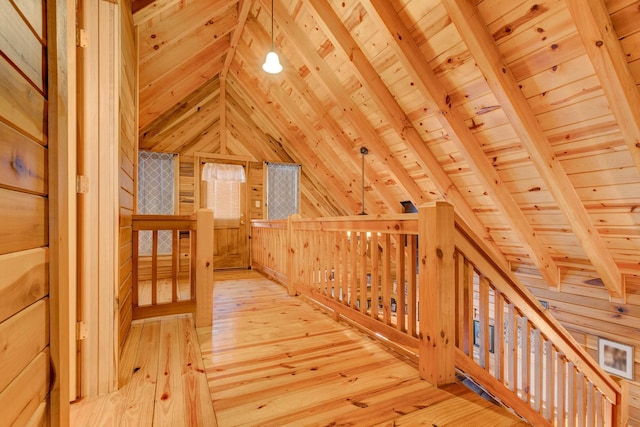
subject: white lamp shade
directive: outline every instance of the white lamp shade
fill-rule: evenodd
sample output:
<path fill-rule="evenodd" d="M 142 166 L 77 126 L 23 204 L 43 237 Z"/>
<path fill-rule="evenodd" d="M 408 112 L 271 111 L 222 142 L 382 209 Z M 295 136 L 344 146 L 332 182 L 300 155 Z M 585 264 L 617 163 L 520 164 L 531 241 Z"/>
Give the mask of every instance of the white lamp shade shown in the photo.
<path fill-rule="evenodd" d="M 271 74 L 275 74 L 280 73 L 283 69 L 282 65 L 280 64 L 278 56 L 276 52 L 271 51 L 267 54 L 265 62 L 262 67 L 264 71 Z"/>

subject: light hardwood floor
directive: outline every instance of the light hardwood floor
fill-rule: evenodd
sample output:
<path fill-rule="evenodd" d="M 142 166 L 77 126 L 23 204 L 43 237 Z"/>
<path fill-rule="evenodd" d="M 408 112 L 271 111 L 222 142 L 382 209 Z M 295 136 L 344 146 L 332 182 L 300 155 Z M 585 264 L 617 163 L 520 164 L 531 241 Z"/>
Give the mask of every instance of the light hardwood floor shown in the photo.
<path fill-rule="evenodd" d="M 343 323 L 338 322 L 302 299 L 287 296 L 285 289 L 254 272 L 218 273 L 214 291 L 214 327 L 197 330 L 208 380 L 219 426 L 324 426 L 369 425 L 400 426 L 404 425 L 509 426 L 525 424 L 508 412 L 488 402 L 459 384 L 438 389 L 419 379 L 417 365 Z"/>
<path fill-rule="evenodd" d="M 136 322 L 127 341 L 121 365 L 124 378 L 130 377 L 127 385 L 112 395 L 72 404 L 72 426 L 128 425 L 135 426 L 167 425 L 178 426 L 345 426 L 415 426 L 513 426 L 526 424 L 505 410 L 490 403 L 457 383 L 439 390 L 418 378 L 417 365 L 355 329 L 333 319 L 316 306 L 308 304 L 304 299 L 287 296 L 284 288 L 251 271 L 217 272 L 214 290 L 214 320 L 212 328 L 199 328 L 195 338 L 191 316 L 179 316 Z"/>
<path fill-rule="evenodd" d="M 123 386 L 118 391 L 105 396 L 81 400 L 71 405 L 71 426 L 91 427 L 102 426 L 201 426 L 216 427 L 216 421 L 208 390 L 202 359 L 192 316 L 190 314 L 165 317 L 134 322 L 122 353 L 120 365 L 120 382 Z"/>

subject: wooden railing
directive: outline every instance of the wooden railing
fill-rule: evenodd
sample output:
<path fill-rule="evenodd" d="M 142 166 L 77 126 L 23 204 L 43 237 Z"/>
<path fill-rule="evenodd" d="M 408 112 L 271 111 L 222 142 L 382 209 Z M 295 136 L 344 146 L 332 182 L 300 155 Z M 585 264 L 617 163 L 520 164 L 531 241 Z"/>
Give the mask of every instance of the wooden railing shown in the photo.
<path fill-rule="evenodd" d="M 133 293 L 132 299 L 133 307 L 133 319 L 145 318 L 164 315 L 184 313 L 194 313 L 197 326 L 211 325 L 212 319 L 213 253 L 213 216 L 210 210 L 203 209 L 191 216 L 149 215 L 133 215 L 132 239 L 133 251 L 132 263 Z M 143 254 L 140 249 L 141 233 L 150 233 L 150 249 Z M 170 240 L 170 249 L 165 253 L 160 253 L 159 242 L 163 232 Z"/>
<path fill-rule="evenodd" d="M 606 374 L 588 354 L 513 276 L 493 262 L 482 242 L 454 215 L 452 207 L 444 202 L 421 208 L 418 214 L 309 219 L 291 218 L 287 221 L 252 221 L 252 266 L 287 286 L 290 294 L 303 294 L 330 308 L 339 316 L 355 323 L 387 341 L 417 360 L 421 376 L 437 386 L 454 382 L 456 369 L 470 377 L 498 399 L 535 425 L 625 425 L 628 405 L 622 388 Z"/>

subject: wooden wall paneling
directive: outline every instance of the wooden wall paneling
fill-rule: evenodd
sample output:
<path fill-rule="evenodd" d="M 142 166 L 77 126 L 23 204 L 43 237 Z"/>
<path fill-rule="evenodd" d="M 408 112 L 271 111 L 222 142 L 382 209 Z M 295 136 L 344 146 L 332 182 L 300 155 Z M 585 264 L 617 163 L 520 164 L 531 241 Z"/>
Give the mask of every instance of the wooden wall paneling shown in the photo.
<path fill-rule="evenodd" d="M 28 365 L 6 388 L 0 392 L 0 407 L 3 408 L 3 415 L 0 421 L 0 427 L 11 426 L 26 425 L 40 406 L 42 402 L 46 400 L 49 389 L 50 376 L 49 353 L 48 347 L 45 350 L 39 353 Z M 51 420 L 52 424 L 59 416 L 55 413 L 60 410 L 52 402 L 51 415 Z"/>
<path fill-rule="evenodd" d="M 44 40 L 46 38 L 45 29 L 45 22 L 46 16 L 43 12 L 42 3 L 28 0 L 14 0 L 12 3 L 16 6 L 20 13 L 28 24 L 29 27 L 40 40 Z"/>
<path fill-rule="evenodd" d="M 0 323 L 0 333 L 3 343 L 0 352 L 0 364 L 3 368 L 0 372 L 0 390 L 4 390 L 7 385 L 41 352 L 49 345 L 49 320 L 48 299 L 44 298 L 29 306 L 4 322 Z"/>
<path fill-rule="evenodd" d="M 260 162 L 249 162 L 248 186 L 249 200 L 249 220 L 258 219 L 265 219 L 265 184 L 264 180 L 265 174 L 264 175 L 265 170 L 264 163 Z"/>
<path fill-rule="evenodd" d="M 35 88 L 14 68 L 4 59 L 4 58 L 0 63 L 0 86 L 6 90 L 0 91 L 0 115 L 4 121 L 28 135 L 33 139 L 46 145 L 46 129 L 44 129 L 44 119 L 47 106 L 47 101 L 39 90 Z"/>
<path fill-rule="evenodd" d="M 33 31 L 31 27 L 31 23 L 25 20 L 21 14 L 19 9 L 17 9 L 9 2 L 4 2 L 0 7 L 0 25 L 3 29 L 3 33 L 0 36 L 0 51 L 18 68 L 29 83 L 42 93 L 44 93 L 44 87 L 43 46 L 43 41 Z M 42 31 L 42 27 L 41 23 L 33 22 L 41 27 L 35 31 Z"/>
<path fill-rule="evenodd" d="M 192 157 L 180 156 L 179 175 L 180 175 L 179 190 L 179 195 L 178 199 L 179 205 L 179 215 L 190 215 L 195 213 L 195 186 L 194 165 L 194 160 Z"/>
<path fill-rule="evenodd" d="M 48 274 L 49 252 L 47 247 L 31 249 L 26 251 L 0 255 L 0 302 L 0 323 L 26 307 L 46 296 L 49 292 L 49 278 Z"/>
<path fill-rule="evenodd" d="M 16 189 L 42 195 L 47 194 L 47 152 L 46 148 L 0 121 L 0 187 Z"/>

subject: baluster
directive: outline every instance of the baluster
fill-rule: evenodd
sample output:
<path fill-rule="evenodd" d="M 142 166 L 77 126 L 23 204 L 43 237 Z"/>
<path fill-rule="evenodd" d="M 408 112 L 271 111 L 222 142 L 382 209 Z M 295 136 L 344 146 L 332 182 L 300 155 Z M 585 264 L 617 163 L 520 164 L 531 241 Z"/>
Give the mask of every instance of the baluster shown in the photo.
<path fill-rule="evenodd" d="M 603 400 L 604 396 L 602 394 L 599 390 L 596 390 L 595 395 L 595 425 L 600 426 L 604 426 L 603 411 Z"/>
<path fill-rule="evenodd" d="M 379 272 L 379 238 L 378 233 L 373 233 L 370 240 L 371 264 L 371 301 L 370 314 L 373 319 L 378 320 L 379 318 Z"/>
<path fill-rule="evenodd" d="M 408 309 L 408 320 L 407 331 L 410 336 L 417 336 L 417 270 L 417 256 L 417 235 L 407 235 L 407 273 L 408 299 L 407 303 Z"/>
<path fill-rule="evenodd" d="M 152 301 L 151 304 L 155 306 L 157 303 L 157 278 L 158 256 L 158 230 L 153 230 L 152 233 L 152 286 L 151 297 Z"/>
<path fill-rule="evenodd" d="M 554 378 L 554 353 L 555 351 L 551 342 L 546 340 L 545 340 L 543 345 L 544 351 L 543 355 L 544 357 L 545 376 L 544 389 L 544 398 L 542 399 L 543 411 L 543 415 L 546 420 L 551 421 L 552 419 L 552 415 L 555 409 L 554 398 L 554 389 L 555 385 Z"/>
<path fill-rule="evenodd" d="M 192 230 L 189 232 L 191 248 L 190 257 L 190 299 L 195 302 L 197 298 L 196 291 L 196 282 L 197 260 L 197 231 Z M 208 238 L 207 236 L 203 238 Z"/>
<path fill-rule="evenodd" d="M 595 415 L 594 392 L 594 387 L 592 382 L 587 381 L 586 385 L 587 393 L 586 392 L 587 398 L 586 419 L 587 423 L 587 427 L 595 427 L 594 420 L 595 422 Z"/>
<path fill-rule="evenodd" d="M 347 286 L 348 282 L 348 276 L 349 272 L 348 267 L 348 234 L 345 232 L 341 234 L 341 257 L 340 255 L 341 263 L 341 281 L 340 285 L 341 293 L 341 297 L 343 304 L 348 305 L 348 290 Z"/>
<path fill-rule="evenodd" d="M 331 288 L 331 294 L 332 298 L 336 301 L 340 301 L 340 294 L 338 274 L 339 274 L 339 264 L 338 241 L 339 237 L 337 232 L 330 232 L 330 251 L 331 255 L 330 266 L 329 275 L 330 273 L 329 281 Z"/>
<path fill-rule="evenodd" d="M 506 352 L 507 372 L 505 376 L 505 381 L 509 389 L 513 392 L 517 392 L 517 343 L 515 319 L 515 306 L 510 302 L 507 306 L 507 311 L 505 320 L 506 336 Z"/>
<path fill-rule="evenodd" d="M 172 298 L 172 302 L 177 302 L 178 298 L 178 269 L 179 253 L 178 230 L 172 230 Z"/>
<path fill-rule="evenodd" d="M 366 314 L 367 308 L 367 249 L 368 244 L 367 232 L 362 231 L 359 234 L 360 263 L 359 264 L 360 268 L 358 278 L 360 286 L 358 299 L 360 303 L 359 311 L 364 314 Z"/>
<path fill-rule="evenodd" d="M 569 361 L 566 365 L 567 372 L 566 377 L 567 381 L 566 408 L 567 419 L 567 423 L 569 427 L 574 427 L 576 419 L 575 407 L 576 409 L 575 396 L 575 367 L 573 363 Z"/>
<path fill-rule="evenodd" d="M 504 354 L 504 333 L 503 329 L 504 311 L 504 296 L 498 290 L 494 289 L 494 338 L 494 377 L 500 381 L 502 381 L 504 374 L 504 366 L 503 362 Z"/>
<path fill-rule="evenodd" d="M 563 354 L 557 351 L 556 356 L 556 377 L 557 381 L 556 398 L 556 425 L 560 425 L 564 426 L 565 420 L 565 409 L 566 387 L 566 367 L 565 358 Z"/>
<path fill-rule="evenodd" d="M 576 410 L 577 414 L 577 427 L 584 427 L 587 414 L 585 403 L 586 396 L 585 395 L 585 384 L 584 373 L 578 372 L 577 376 L 576 389 L 576 402 L 577 406 Z"/>
<path fill-rule="evenodd" d="M 132 232 L 132 307 L 134 308 L 139 306 L 139 240 L 139 231 L 134 228 Z"/>
<path fill-rule="evenodd" d="M 479 365 L 489 372 L 489 351 L 490 347 L 489 326 L 489 282 L 487 278 L 481 275 L 479 278 L 479 308 L 478 306 L 479 328 Z"/>
<path fill-rule="evenodd" d="M 405 308 L 406 299 L 405 296 L 405 260 L 404 239 L 404 235 L 397 235 L 396 238 L 396 328 L 400 331 L 406 331 L 405 321 L 406 323 Z"/>
<path fill-rule="evenodd" d="M 529 330 L 528 319 L 525 317 L 518 317 L 518 334 L 519 354 L 518 363 L 520 370 L 520 376 L 519 374 L 521 398 L 524 402 L 529 402 L 529 369 L 530 363 L 529 340 Z"/>
<path fill-rule="evenodd" d="M 351 273 L 350 284 L 349 299 L 350 307 L 357 310 L 357 280 L 358 272 L 357 268 L 358 250 L 358 232 L 353 231 L 351 232 L 350 253 L 350 275 Z"/>
<path fill-rule="evenodd" d="M 383 298 L 383 322 L 387 325 L 391 325 L 391 310 L 390 310 L 392 282 L 391 273 L 391 258 L 390 254 L 391 250 L 390 238 L 390 234 L 384 234 L 382 243 L 383 253 L 382 251 L 383 261 L 382 286 Z"/>
<path fill-rule="evenodd" d="M 542 388 L 543 369 L 542 364 L 542 354 L 541 335 L 540 330 L 536 328 L 532 332 L 532 344 L 531 352 L 533 356 L 533 370 L 532 375 L 533 383 L 533 390 L 532 401 L 533 407 L 537 412 L 541 412 Z"/>

